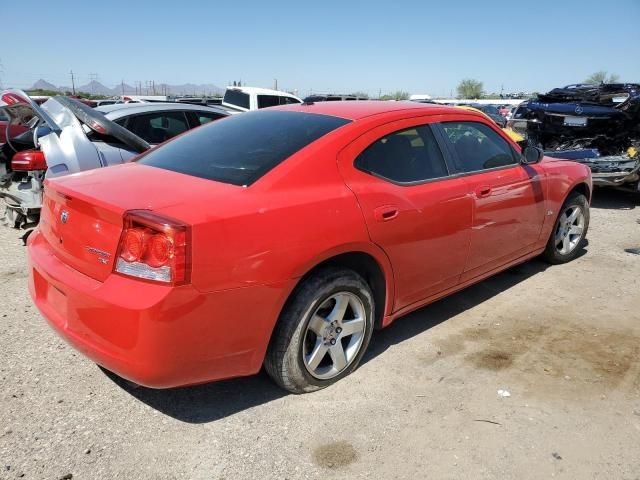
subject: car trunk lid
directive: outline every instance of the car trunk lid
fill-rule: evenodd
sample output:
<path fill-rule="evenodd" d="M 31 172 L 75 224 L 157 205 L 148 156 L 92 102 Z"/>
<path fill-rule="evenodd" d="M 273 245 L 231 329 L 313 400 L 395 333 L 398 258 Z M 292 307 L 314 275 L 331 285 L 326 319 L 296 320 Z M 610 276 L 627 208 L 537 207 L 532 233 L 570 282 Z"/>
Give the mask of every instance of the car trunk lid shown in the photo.
<path fill-rule="evenodd" d="M 45 192 L 39 228 L 55 255 L 71 267 L 96 280 L 104 281 L 113 270 L 123 226 L 124 213 L 130 210 L 149 210 L 171 218 L 181 215 L 178 220 L 189 223 L 194 212 L 206 205 L 221 205 L 230 201 L 230 195 L 245 190 L 239 187 L 196 178 L 166 170 L 134 163 L 130 163 L 57 178 L 46 182 Z"/>

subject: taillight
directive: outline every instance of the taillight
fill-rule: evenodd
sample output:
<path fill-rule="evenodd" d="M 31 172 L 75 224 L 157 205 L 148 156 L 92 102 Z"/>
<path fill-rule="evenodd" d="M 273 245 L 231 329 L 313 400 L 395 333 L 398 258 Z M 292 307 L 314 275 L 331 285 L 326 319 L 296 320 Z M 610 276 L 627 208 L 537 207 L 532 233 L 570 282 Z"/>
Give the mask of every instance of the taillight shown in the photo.
<path fill-rule="evenodd" d="M 190 231 L 187 226 L 171 219 L 166 218 L 145 210 L 134 210 L 126 213 L 124 219 L 124 226 L 118 249 L 118 254 L 115 265 L 115 272 L 128 276 L 175 285 L 188 283 L 190 279 Z"/>
<path fill-rule="evenodd" d="M 44 153 L 38 150 L 26 150 L 15 153 L 11 161 L 11 169 L 17 171 L 26 171 L 45 170 L 47 169 L 47 165 Z"/>

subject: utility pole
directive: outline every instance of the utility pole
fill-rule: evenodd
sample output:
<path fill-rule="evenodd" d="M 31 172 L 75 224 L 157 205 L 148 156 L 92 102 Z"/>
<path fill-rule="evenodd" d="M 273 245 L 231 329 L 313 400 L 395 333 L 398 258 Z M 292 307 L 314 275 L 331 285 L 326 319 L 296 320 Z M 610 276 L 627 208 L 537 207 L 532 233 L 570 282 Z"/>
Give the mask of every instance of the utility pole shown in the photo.
<path fill-rule="evenodd" d="M 278 90 L 278 81 L 277 79 L 278 78 L 274 79 L 274 90 Z"/>
<path fill-rule="evenodd" d="M 125 93 L 124 86 L 124 81 L 122 78 L 121 83 L 121 90 L 123 97 Z"/>
<path fill-rule="evenodd" d="M 72 92 L 74 96 L 76 95 L 75 86 L 74 74 L 72 70 L 71 69 L 70 73 L 72 84 Z"/>

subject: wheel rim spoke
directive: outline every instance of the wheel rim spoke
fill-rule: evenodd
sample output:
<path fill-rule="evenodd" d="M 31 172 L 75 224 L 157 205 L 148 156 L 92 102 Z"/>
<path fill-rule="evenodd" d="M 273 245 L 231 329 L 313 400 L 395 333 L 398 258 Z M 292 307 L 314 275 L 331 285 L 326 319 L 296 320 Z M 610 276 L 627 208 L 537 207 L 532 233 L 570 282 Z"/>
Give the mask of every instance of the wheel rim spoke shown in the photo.
<path fill-rule="evenodd" d="M 358 318 L 342 322 L 342 329 L 341 336 L 346 337 L 364 331 L 365 323 L 364 318 Z"/>
<path fill-rule="evenodd" d="M 346 311 L 349 305 L 349 297 L 344 294 L 340 294 L 335 296 L 335 305 L 333 309 L 327 318 L 330 322 L 339 321 L 343 319 Z"/>
<path fill-rule="evenodd" d="M 581 235 L 583 231 L 583 227 L 578 225 L 574 225 L 570 228 L 569 232 L 570 234 L 575 235 Z"/>
<path fill-rule="evenodd" d="M 569 251 L 571 247 L 570 240 L 568 235 L 565 235 L 563 239 L 561 253 L 565 254 Z"/>
<path fill-rule="evenodd" d="M 571 224 L 575 221 L 577 217 L 580 212 L 580 209 L 576 207 L 577 208 L 574 208 L 570 215 L 568 215 L 567 219 L 567 223 Z"/>
<path fill-rule="evenodd" d="M 338 372 L 342 371 L 347 365 L 347 361 L 346 354 L 340 342 L 339 342 L 329 348 L 329 354 L 333 362 L 334 369 Z"/>
<path fill-rule="evenodd" d="M 319 315 L 315 314 L 311 319 L 309 323 L 309 329 L 315 333 L 320 338 L 323 334 L 324 329 L 327 324 L 327 320 Z"/>
<path fill-rule="evenodd" d="M 320 338 L 318 338 L 314 347 L 312 351 L 306 358 L 307 365 L 313 369 L 319 368 L 318 367 L 325 356 L 327 352 L 328 348 Z"/>

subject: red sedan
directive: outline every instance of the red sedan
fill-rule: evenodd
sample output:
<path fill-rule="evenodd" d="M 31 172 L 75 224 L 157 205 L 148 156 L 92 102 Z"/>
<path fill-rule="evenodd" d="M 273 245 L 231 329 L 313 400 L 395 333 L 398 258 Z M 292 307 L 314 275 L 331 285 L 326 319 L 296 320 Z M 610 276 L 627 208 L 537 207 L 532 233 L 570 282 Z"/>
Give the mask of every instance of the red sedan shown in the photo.
<path fill-rule="evenodd" d="M 530 146 L 523 151 L 482 114 L 432 104 L 362 101 L 292 105 L 236 115 L 199 128 L 142 155 L 132 163 L 49 180 L 40 225 L 29 238 L 30 292 L 37 306 L 55 330 L 95 362 L 138 384 L 160 389 L 258 373 L 262 365 L 279 385 L 297 394 L 322 388 L 351 373 L 361 360 L 375 327 L 385 327 L 398 317 L 539 254 L 556 264 L 574 259 L 585 243 L 592 185 L 589 168 L 578 163 L 542 158 L 541 151 Z"/>

